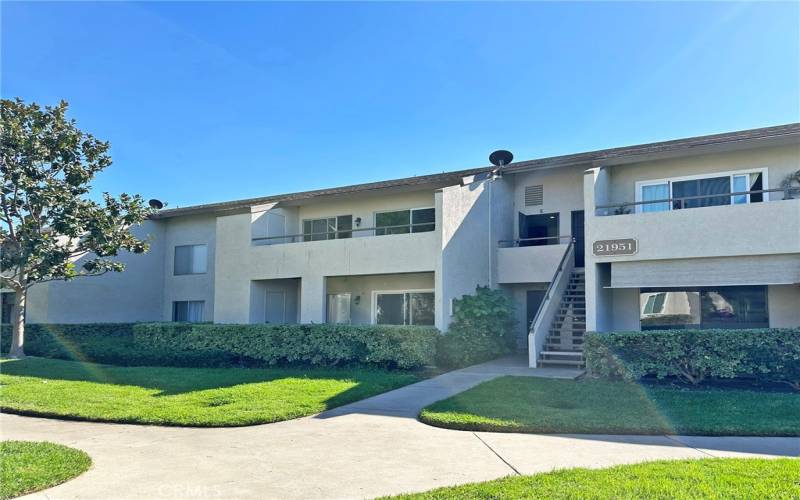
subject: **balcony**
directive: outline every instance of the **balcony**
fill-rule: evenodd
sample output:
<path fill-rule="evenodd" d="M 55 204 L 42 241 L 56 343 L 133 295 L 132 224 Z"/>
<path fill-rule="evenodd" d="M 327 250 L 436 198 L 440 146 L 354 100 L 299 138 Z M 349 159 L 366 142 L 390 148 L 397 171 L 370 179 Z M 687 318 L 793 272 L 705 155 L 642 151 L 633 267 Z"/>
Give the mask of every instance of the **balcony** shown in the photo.
<path fill-rule="evenodd" d="M 525 283 L 545 283 L 551 280 L 568 246 L 571 236 L 554 236 L 539 238 L 526 238 L 514 240 L 503 240 L 498 242 L 497 257 L 497 281 L 502 284 Z"/>
<path fill-rule="evenodd" d="M 266 278 L 285 278 L 310 274 L 330 276 L 420 272 L 434 271 L 439 253 L 439 235 L 432 223 L 350 229 L 346 230 L 255 238 L 246 259 L 251 275 Z"/>
<path fill-rule="evenodd" d="M 596 206 L 596 216 L 587 220 L 587 239 L 590 245 L 599 240 L 637 239 L 637 251 L 633 255 L 595 256 L 595 262 L 641 261 L 646 260 L 786 254 L 800 253 L 800 199 L 793 199 L 796 190 L 770 189 L 664 199 L 602 205 Z M 738 203 L 734 200 L 750 200 L 751 195 L 761 195 L 765 201 Z M 717 200 L 706 202 L 711 206 L 702 206 L 704 200 Z M 731 203 L 719 203 L 729 199 Z M 659 208 L 649 210 L 647 206 Z"/>

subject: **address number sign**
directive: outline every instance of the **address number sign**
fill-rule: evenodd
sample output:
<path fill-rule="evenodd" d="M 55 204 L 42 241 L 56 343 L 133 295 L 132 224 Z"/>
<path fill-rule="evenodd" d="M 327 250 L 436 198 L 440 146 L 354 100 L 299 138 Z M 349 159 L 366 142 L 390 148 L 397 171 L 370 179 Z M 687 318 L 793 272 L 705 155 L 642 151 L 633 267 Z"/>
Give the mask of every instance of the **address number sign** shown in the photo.
<path fill-rule="evenodd" d="M 637 253 L 638 249 L 638 243 L 636 239 L 629 238 L 631 239 L 623 239 L 603 240 L 597 241 L 593 243 L 593 253 L 597 256 L 607 256 L 630 255 Z"/>

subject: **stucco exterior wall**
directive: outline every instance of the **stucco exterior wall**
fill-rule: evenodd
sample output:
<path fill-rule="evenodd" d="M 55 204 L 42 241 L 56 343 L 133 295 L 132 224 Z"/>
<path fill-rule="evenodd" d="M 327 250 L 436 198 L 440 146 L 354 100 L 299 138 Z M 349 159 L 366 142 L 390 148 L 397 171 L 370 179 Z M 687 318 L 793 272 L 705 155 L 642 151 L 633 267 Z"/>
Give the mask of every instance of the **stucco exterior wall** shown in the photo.
<path fill-rule="evenodd" d="M 288 228 L 287 234 L 302 234 L 302 221 L 343 215 L 353 215 L 353 229 L 375 227 L 375 213 L 380 212 L 405 209 L 426 208 L 434 208 L 434 189 L 395 194 L 374 194 L 306 204 L 297 207 L 297 213 L 296 226 Z M 370 231 L 355 231 L 352 237 L 369 237 L 374 234 Z M 361 218 L 361 226 L 356 226 L 356 218 Z"/>
<path fill-rule="evenodd" d="M 769 313 L 770 327 L 777 328 L 800 327 L 800 285 L 772 285 L 768 287 L 768 309 Z"/>
<path fill-rule="evenodd" d="M 163 272 L 163 311 L 161 319 L 165 321 L 171 321 L 173 312 L 173 301 L 204 301 L 204 321 L 214 321 L 215 276 L 216 242 L 216 220 L 214 216 L 192 216 L 170 219 L 166 221 Z M 196 244 L 207 244 L 207 272 L 203 274 L 179 275 L 174 274 L 175 246 Z"/>
<path fill-rule="evenodd" d="M 111 272 L 100 276 L 81 278 L 70 281 L 55 281 L 34 286 L 29 293 L 27 321 L 31 323 L 68 323 L 156 321 L 161 318 L 162 296 L 161 278 L 163 274 L 164 236 L 164 223 L 148 221 L 141 226 L 133 229 L 133 233 L 139 238 L 148 238 L 151 243 L 150 251 L 144 254 L 132 254 L 124 251 L 114 259 L 125 264 L 125 271 L 118 273 Z M 76 260 L 76 266 L 81 266 L 87 258 Z"/>
<path fill-rule="evenodd" d="M 800 145 L 789 145 L 787 146 L 767 147 L 662 160 L 650 161 L 607 167 L 609 175 L 609 203 L 631 202 L 635 200 L 635 182 L 642 181 L 702 174 L 762 168 L 768 168 L 767 184 L 770 189 L 779 187 L 781 180 L 790 173 L 800 169 Z M 774 197 L 780 196 L 774 193 Z"/>
<path fill-rule="evenodd" d="M 373 292 L 378 291 L 427 290 L 433 291 L 435 287 L 434 278 L 434 272 L 428 273 L 418 273 L 383 275 L 357 276 L 347 276 L 327 277 L 327 294 L 342 293 L 351 293 L 351 324 L 371 324 L 374 320 Z"/>
<path fill-rule="evenodd" d="M 516 220 L 518 212 L 528 215 L 550 213 L 559 213 L 559 235 L 564 236 L 572 235 L 571 226 L 571 211 L 582 210 L 584 206 L 583 185 L 583 174 L 586 166 L 577 166 L 551 169 L 543 169 L 514 175 L 514 214 L 515 238 L 519 238 L 519 230 Z M 543 185 L 543 204 L 539 206 L 525 206 L 525 186 Z"/>
<path fill-rule="evenodd" d="M 451 301 L 465 295 L 474 294 L 477 286 L 488 286 L 492 280 L 491 276 L 496 242 L 492 242 L 491 223 L 491 196 L 489 192 L 490 181 L 482 181 L 463 186 L 453 186 L 442 189 L 441 200 L 442 223 L 441 244 L 438 251 L 439 260 L 437 287 L 437 327 L 445 331 L 451 320 Z"/>

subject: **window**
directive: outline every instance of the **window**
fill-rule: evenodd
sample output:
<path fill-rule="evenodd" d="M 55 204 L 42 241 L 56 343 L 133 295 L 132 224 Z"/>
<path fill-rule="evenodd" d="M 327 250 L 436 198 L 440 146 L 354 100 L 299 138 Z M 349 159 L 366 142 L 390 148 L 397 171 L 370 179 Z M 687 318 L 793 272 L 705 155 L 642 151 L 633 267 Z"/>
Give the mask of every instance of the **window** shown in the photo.
<path fill-rule="evenodd" d="M 719 174 L 714 176 L 695 176 L 637 183 L 637 201 L 644 202 L 659 200 L 672 199 L 672 203 L 666 202 L 645 203 L 637 206 L 637 212 L 655 212 L 712 206 L 761 202 L 765 199 L 763 193 L 742 194 L 734 195 L 730 193 L 740 193 L 750 191 L 759 191 L 764 189 L 766 169 L 751 172 L 745 171 Z"/>
<path fill-rule="evenodd" d="M 435 208 L 421 208 L 375 213 L 375 235 L 402 234 L 435 231 Z"/>
<path fill-rule="evenodd" d="M 351 319 L 350 315 L 351 293 L 337 293 L 335 294 L 329 294 L 328 296 L 327 323 L 340 323 L 349 324 Z"/>
<path fill-rule="evenodd" d="M 766 286 L 725 286 L 693 288 L 684 290 L 642 290 L 640 296 L 641 311 L 640 320 L 642 330 L 684 328 L 719 328 L 728 329 L 769 327 Z"/>
<path fill-rule="evenodd" d="M 375 292 L 375 323 L 390 325 L 434 325 L 434 293 L 430 291 L 419 291 L 415 292 L 405 291 L 393 291 L 391 292 Z"/>
<path fill-rule="evenodd" d="M 174 275 L 203 274 L 207 272 L 207 245 L 202 244 L 198 245 L 184 245 L 175 247 L 174 260 Z"/>
<path fill-rule="evenodd" d="M 10 324 L 12 320 L 13 309 L 15 300 L 15 292 L 3 292 L 0 295 L 0 299 L 2 303 L 0 305 L 1 313 L 0 322 L 3 324 Z"/>
<path fill-rule="evenodd" d="M 175 301 L 173 304 L 173 321 L 178 322 L 202 322 L 204 319 L 204 301 Z"/>
<path fill-rule="evenodd" d="M 352 215 L 344 215 L 340 216 L 315 219 L 303 220 L 303 241 L 316 241 L 334 239 L 350 238 L 352 235 Z"/>
<path fill-rule="evenodd" d="M 670 198 L 669 193 L 669 183 L 662 183 L 660 184 L 644 185 L 641 189 L 641 201 L 645 201 L 666 200 Z M 664 202 L 641 204 L 641 212 L 657 212 L 669 210 L 669 201 Z"/>

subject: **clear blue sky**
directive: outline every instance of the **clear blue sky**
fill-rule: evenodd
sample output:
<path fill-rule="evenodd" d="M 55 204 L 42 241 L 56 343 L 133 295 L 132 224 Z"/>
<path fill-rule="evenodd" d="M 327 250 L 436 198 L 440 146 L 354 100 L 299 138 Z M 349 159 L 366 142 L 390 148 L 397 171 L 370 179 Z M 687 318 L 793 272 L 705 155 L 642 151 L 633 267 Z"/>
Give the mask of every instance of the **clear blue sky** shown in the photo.
<path fill-rule="evenodd" d="M 58 4 L 2 2 L 2 95 L 45 104 L 66 98 L 81 128 L 111 142 L 114 164 L 95 181 L 96 191 L 135 192 L 169 201 L 171 207 L 318 188 L 482 166 L 491 149 L 507 148 L 523 159 L 800 121 L 800 4 L 662 3 L 391 4 L 387 3 L 98 3 L 74 2 Z"/>

